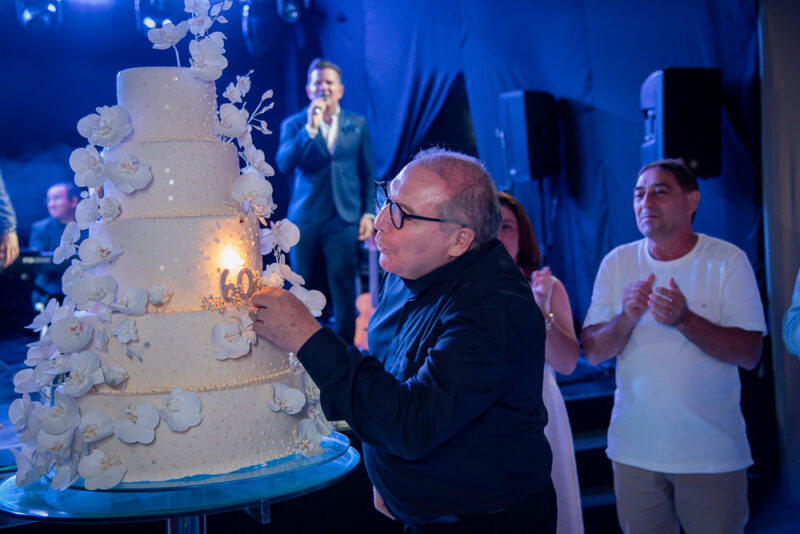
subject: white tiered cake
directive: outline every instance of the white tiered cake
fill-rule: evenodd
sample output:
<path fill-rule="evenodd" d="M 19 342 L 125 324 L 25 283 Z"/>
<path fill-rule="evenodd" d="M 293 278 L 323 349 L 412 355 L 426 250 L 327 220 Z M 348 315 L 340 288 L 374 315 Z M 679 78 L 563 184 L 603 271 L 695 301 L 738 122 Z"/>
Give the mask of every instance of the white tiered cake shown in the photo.
<path fill-rule="evenodd" d="M 13 403 L 9 413 L 24 445 L 17 455 L 17 485 L 26 485 L 49 473 L 54 488 L 66 488 L 81 476 L 87 489 L 109 489 L 121 482 L 163 481 L 203 474 L 227 473 L 298 453 L 319 454 L 321 437 L 332 429 L 319 410 L 318 391 L 298 363 L 249 331 L 249 297 L 260 284 L 281 285 L 300 281 L 285 265 L 273 264 L 262 274 L 262 253 L 275 251 L 277 259 L 297 239 L 288 220 L 259 229 L 272 210 L 271 188 L 263 175 L 263 154 L 253 148 L 248 128 L 236 139 L 247 166 L 240 176 L 238 147 L 218 134 L 237 127 L 220 121 L 214 82 L 200 79 L 189 69 L 156 67 L 126 70 L 117 75 L 118 106 L 102 108 L 78 122 L 78 130 L 89 139 L 90 147 L 76 150 L 70 160 L 78 185 L 91 187 L 78 209 L 78 222 L 69 224 L 55 257 L 58 261 L 79 253 L 62 280 L 67 299 L 61 306 L 53 300 L 31 327 L 47 333 L 29 349 L 27 368 L 15 377 L 15 389 L 24 396 Z M 244 76 L 227 93 L 249 91 L 249 78 Z M 78 227 L 89 227 L 89 238 L 78 244 Z M 278 239 L 281 227 L 290 238 Z M 242 124 L 251 124 L 239 109 Z M 309 294 L 296 285 L 301 298 Z M 102 196 L 93 192 L 101 184 Z"/>

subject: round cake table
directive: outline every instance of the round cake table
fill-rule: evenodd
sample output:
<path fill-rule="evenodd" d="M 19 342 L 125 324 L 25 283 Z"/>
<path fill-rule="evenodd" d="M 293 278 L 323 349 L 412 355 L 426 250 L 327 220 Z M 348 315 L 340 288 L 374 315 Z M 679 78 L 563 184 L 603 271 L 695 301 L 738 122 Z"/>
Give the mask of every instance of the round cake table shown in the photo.
<path fill-rule="evenodd" d="M 15 516 L 34 520 L 85 523 L 90 522 L 105 523 L 163 519 L 167 519 L 167 532 L 178 534 L 202 534 L 205 530 L 205 515 L 221 512 L 243 509 L 264 525 L 270 521 L 270 503 L 293 498 L 327 487 L 349 474 L 358 465 L 359 455 L 343 434 L 334 433 L 322 440 L 323 454 L 304 458 L 298 454 L 262 465 L 223 475 L 201 476 L 178 480 L 154 483 L 123 483 L 109 491 L 89 491 L 75 486 L 61 491 L 50 490 L 48 481 L 44 479 L 24 488 L 16 487 L 15 477 L 7 478 L 0 486 L 0 510 Z"/>

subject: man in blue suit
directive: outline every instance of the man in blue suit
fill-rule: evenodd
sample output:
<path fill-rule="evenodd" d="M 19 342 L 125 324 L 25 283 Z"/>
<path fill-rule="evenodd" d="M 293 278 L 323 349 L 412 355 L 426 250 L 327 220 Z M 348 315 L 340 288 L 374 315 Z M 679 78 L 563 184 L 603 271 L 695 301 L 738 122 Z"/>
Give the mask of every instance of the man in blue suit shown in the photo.
<path fill-rule="evenodd" d="M 355 278 L 358 266 L 358 242 L 368 239 L 373 234 L 375 168 L 367 123 L 364 117 L 341 108 L 339 103 L 344 91 L 339 66 L 318 57 L 309 66 L 306 90 L 310 103 L 308 107 L 283 121 L 276 161 L 282 173 L 294 175 L 292 195 L 287 216 L 300 228 L 301 240 L 291 251 L 292 269 L 305 278 L 307 287 L 320 289 L 326 280 L 333 305 L 336 331 L 344 339 L 353 342 L 355 327 Z"/>

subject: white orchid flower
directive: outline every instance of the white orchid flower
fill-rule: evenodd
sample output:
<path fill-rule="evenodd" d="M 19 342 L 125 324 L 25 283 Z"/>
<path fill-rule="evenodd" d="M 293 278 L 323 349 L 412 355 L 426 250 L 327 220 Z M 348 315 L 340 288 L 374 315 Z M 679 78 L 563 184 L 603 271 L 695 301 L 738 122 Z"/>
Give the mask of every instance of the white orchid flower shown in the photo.
<path fill-rule="evenodd" d="M 54 250 L 53 262 L 56 264 L 60 264 L 66 259 L 74 255 L 77 249 L 75 244 L 80 238 L 80 229 L 76 221 L 70 221 L 65 227 L 60 240 L 60 245 Z"/>
<path fill-rule="evenodd" d="M 203 37 L 208 29 L 212 25 L 213 21 L 211 17 L 207 14 L 198 14 L 189 19 L 188 24 L 189 31 L 194 35 L 199 37 Z"/>
<path fill-rule="evenodd" d="M 289 414 L 295 414 L 300 412 L 306 403 L 306 398 L 303 392 L 284 383 L 279 382 L 271 383 L 273 392 L 273 396 L 268 402 L 268 407 L 275 412 L 282 411 Z"/>
<path fill-rule="evenodd" d="M 50 323 L 52 316 L 59 307 L 58 299 L 51 298 L 48 302 L 43 311 L 34 318 L 31 324 L 27 325 L 25 328 L 33 330 L 34 332 L 38 332 Z"/>
<path fill-rule="evenodd" d="M 52 367 L 46 373 L 56 376 L 69 373 L 71 366 L 72 354 L 57 354 L 55 358 L 52 361 Z"/>
<path fill-rule="evenodd" d="M 287 219 L 273 223 L 271 227 L 261 229 L 261 254 L 265 255 L 272 252 L 276 245 L 284 252 L 289 252 L 291 248 L 299 242 L 300 236 L 299 228 L 293 223 Z"/>
<path fill-rule="evenodd" d="M 250 127 L 249 125 L 247 131 L 241 135 L 237 138 L 237 142 L 241 150 L 245 150 L 252 145 L 252 136 L 250 132 Z"/>
<path fill-rule="evenodd" d="M 163 23 L 161 28 L 152 28 L 147 33 L 147 37 L 153 44 L 153 48 L 159 50 L 164 50 L 174 46 L 184 38 L 188 32 L 189 26 L 188 21 L 182 21 L 176 25 L 171 22 L 167 21 Z"/>
<path fill-rule="evenodd" d="M 108 179 L 113 183 L 124 193 L 133 193 L 134 191 L 141 190 L 148 186 L 153 178 L 152 172 L 150 166 L 144 163 L 140 163 L 136 156 L 130 155 L 127 158 L 119 161 L 107 162 L 105 168 L 105 173 Z"/>
<path fill-rule="evenodd" d="M 127 472 L 127 468 L 121 463 L 118 457 L 111 459 L 106 456 L 101 450 L 95 449 L 88 456 L 84 456 L 80 461 L 78 465 L 78 471 L 80 476 L 84 478 L 84 487 L 88 490 L 108 490 L 119 484 Z"/>
<path fill-rule="evenodd" d="M 225 52 L 225 41 L 227 38 L 224 33 L 220 32 L 213 32 L 208 34 L 207 38 L 212 40 L 216 42 L 219 47 L 221 53 L 224 54 Z"/>
<path fill-rule="evenodd" d="M 148 292 L 138 287 L 130 287 L 123 298 L 112 304 L 108 304 L 108 307 L 115 311 L 129 315 L 143 315 L 146 311 L 146 307 L 148 300 Z"/>
<path fill-rule="evenodd" d="M 282 288 L 284 284 L 284 280 L 282 276 L 277 272 L 264 271 L 260 279 L 260 283 L 261 287 L 269 287 Z"/>
<path fill-rule="evenodd" d="M 56 465 L 56 472 L 51 481 L 50 488 L 55 491 L 59 491 L 67 488 L 77 481 L 78 477 L 78 461 L 81 456 L 73 451 L 71 455 Z"/>
<path fill-rule="evenodd" d="M 77 129 L 82 136 L 87 138 L 92 145 L 98 145 L 104 147 L 111 147 L 117 144 L 130 133 L 132 129 L 128 113 L 122 106 L 118 105 L 110 106 L 105 106 L 96 108 L 97 113 L 88 115 L 79 120 L 77 125 Z"/>
<path fill-rule="evenodd" d="M 247 131 L 247 117 L 246 112 L 229 103 L 225 103 L 220 106 L 219 111 L 219 122 L 214 125 L 215 133 L 228 137 L 237 138 L 242 135 Z"/>
<path fill-rule="evenodd" d="M 247 168 L 232 184 L 231 195 L 232 199 L 241 204 L 248 202 L 253 203 L 263 203 L 271 200 L 272 188 L 271 184 L 260 174 L 256 170 Z"/>
<path fill-rule="evenodd" d="M 147 292 L 147 301 L 156 306 L 165 306 L 170 300 L 173 295 L 173 291 L 165 286 L 161 285 L 152 285 Z"/>
<path fill-rule="evenodd" d="M 114 419 L 112 424 L 115 435 L 122 441 L 126 443 L 136 443 L 149 444 L 154 440 L 155 436 L 154 430 L 157 426 L 160 420 L 158 409 L 153 405 L 147 402 L 142 402 L 135 406 L 131 405 L 127 407 L 125 417 Z"/>
<path fill-rule="evenodd" d="M 97 198 L 94 194 L 81 200 L 76 207 L 75 212 L 75 218 L 78 225 L 81 230 L 89 228 L 98 218 L 99 211 Z"/>
<path fill-rule="evenodd" d="M 210 6 L 209 0 L 184 0 L 184 11 L 193 15 L 205 14 L 208 13 Z"/>
<path fill-rule="evenodd" d="M 333 425 L 325 416 L 318 401 L 309 402 L 307 414 L 309 419 L 311 419 L 316 425 L 319 433 L 324 436 L 330 435 L 333 431 Z"/>
<path fill-rule="evenodd" d="M 251 339 L 243 330 L 239 321 L 235 319 L 230 319 L 218 323 L 213 326 L 211 332 L 211 336 L 214 356 L 219 360 L 224 360 L 230 358 L 238 358 L 249 353 L 251 346 Z"/>
<path fill-rule="evenodd" d="M 80 415 L 79 408 L 74 399 L 63 392 L 59 388 L 54 391 L 53 406 L 43 408 L 41 418 L 40 416 L 41 427 L 44 432 L 55 436 L 63 433 L 76 427 L 80 424 Z"/>
<path fill-rule="evenodd" d="M 111 304 L 114 300 L 117 286 L 116 282 L 112 276 L 106 275 L 98 277 L 92 273 L 88 272 L 79 279 L 63 288 L 64 292 L 74 301 L 78 309 L 86 311 L 90 310 L 99 302 L 103 304 Z"/>
<path fill-rule="evenodd" d="M 232 103 L 242 103 L 242 94 L 239 88 L 232 83 L 231 83 L 226 87 L 225 91 L 222 96 Z"/>
<path fill-rule="evenodd" d="M 47 473 L 49 466 L 42 455 L 32 446 L 28 445 L 24 445 L 20 450 L 11 449 L 11 452 L 15 458 L 17 469 L 15 480 L 17 487 L 24 487 L 36 482 Z"/>
<path fill-rule="evenodd" d="M 189 391 L 185 391 L 176 387 L 165 401 L 165 405 L 160 409 L 160 414 L 172 431 L 177 432 L 185 432 L 190 428 L 199 425 L 202 420 L 200 413 L 202 406 L 199 396 L 195 392 Z"/>
<path fill-rule="evenodd" d="M 207 38 L 198 41 L 194 40 L 189 43 L 190 52 L 192 57 L 190 71 L 196 78 L 207 81 L 216 81 L 221 75 L 223 70 L 227 67 L 228 63 L 227 59 L 223 56 L 223 49 L 215 39 Z"/>
<path fill-rule="evenodd" d="M 103 366 L 102 370 L 105 383 L 114 389 L 119 386 L 127 380 L 129 376 L 125 368 L 119 365 L 114 365 L 112 366 Z"/>
<path fill-rule="evenodd" d="M 75 352 L 85 347 L 91 342 L 93 329 L 91 325 L 82 323 L 81 320 L 73 316 L 70 316 L 54 322 L 50 330 L 50 334 L 53 341 L 60 352 L 65 353 Z"/>
<path fill-rule="evenodd" d="M 245 158 L 250 166 L 266 177 L 272 177 L 275 173 L 273 167 L 267 162 L 263 151 L 256 149 L 254 145 L 251 145 L 244 150 Z"/>
<path fill-rule="evenodd" d="M 78 433 L 83 443 L 92 443 L 113 434 L 112 420 L 109 414 L 105 411 L 101 409 L 95 409 L 82 416 L 78 429 Z"/>
<path fill-rule="evenodd" d="M 47 345 L 39 347 L 29 347 L 26 354 L 25 366 L 34 367 L 40 363 L 47 360 L 53 359 L 58 353 L 55 345 L 51 343 Z"/>
<path fill-rule="evenodd" d="M 251 87 L 251 81 L 249 75 L 239 76 L 238 74 L 236 77 L 237 82 L 236 86 L 240 91 L 242 96 L 246 95 L 249 91 Z"/>
<path fill-rule="evenodd" d="M 70 371 L 63 385 L 63 389 L 64 393 L 72 397 L 78 397 L 89 391 L 93 386 L 104 382 L 103 372 L 101 368 L 99 357 L 93 351 L 83 351 L 72 356 L 70 364 Z"/>
<path fill-rule="evenodd" d="M 284 263 L 273 263 L 266 266 L 265 270 L 262 273 L 262 281 L 270 277 L 274 278 L 274 274 L 280 276 L 282 280 L 286 280 L 292 284 L 301 285 L 305 283 L 304 279 L 300 275 L 293 272 L 289 266 Z M 283 287 L 282 283 L 279 285 L 271 286 L 273 287 Z"/>
<path fill-rule="evenodd" d="M 10 404 L 8 412 L 9 420 L 13 424 L 15 432 L 23 443 L 34 441 L 41 427 L 39 419 L 43 404 L 37 401 L 33 401 L 28 393 L 23 393 L 22 397 L 16 399 Z"/>
<path fill-rule="evenodd" d="M 321 452 L 321 436 L 315 423 L 310 419 L 306 418 L 301 420 L 296 427 L 296 438 L 295 443 L 296 451 L 307 457 Z"/>
<path fill-rule="evenodd" d="M 302 390 L 305 394 L 310 400 L 320 400 L 320 390 L 308 374 L 307 373 L 302 376 L 301 383 Z"/>
<path fill-rule="evenodd" d="M 119 323 L 111 332 L 113 336 L 117 337 L 120 343 L 126 344 L 132 341 L 137 341 L 138 337 L 135 324 L 135 320 L 131 319 L 127 319 Z"/>
<path fill-rule="evenodd" d="M 37 434 L 36 449 L 42 454 L 56 456 L 61 459 L 65 459 L 69 457 L 72 451 L 73 429 L 70 428 L 59 434 L 51 434 L 43 429 Z"/>
<path fill-rule="evenodd" d="M 105 328 L 100 328 L 96 330 L 93 342 L 91 346 L 94 350 L 101 352 L 105 352 L 109 338 Z M 104 322 L 108 322 L 103 320 L 100 315 L 104 312 L 108 312 L 110 316 L 110 311 L 104 308 L 102 312 L 98 313 L 98 319 Z"/>
<path fill-rule="evenodd" d="M 103 263 L 110 262 L 120 255 L 123 251 L 113 249 L 107 242 L 98 238 L 89 237 L 81 242 L 78 252 L 79 257 L 83 264 L 84 269 L 91 269 Z"/>
<path fill-rule="evenodd" d="M 316 317 L 320 317 L 326 304 L 326 300 L 324 294 L 316 290 L 308 290 L 298 285 L 294 285 L 290 288 L 290 292 L 296 296 L 308 309 L 312 316 Z"/>
<path fill-rule="evenodd" d="M 62 276 L 61 280 L 62 284 L 62 289 L 64 289 L 81 278 L 86 273 L 87 269 L 81 261 L 77 259 L 73 259 L 70 266 L 66 270 Z"/>
<path fill-rule="evenodd" d="M 75 174 L 74 179 L 75 184 L 79 187 L 97 188 L 101 186 L 105 179 L 103 172 L 105 161 L 103 157 L 94 146 L 88 145 L 84 148 L 79 148 L 74 150 L 71 154 L 69 160 L 69 166 Z"/>
<path fill-rule="evenodd" d="M 104 222 L 109 222 L 114 220 L 119 217 L 121 210 L 119 202 L 111 197 L 105 197 L 100 200 L 98 213 Z"/>

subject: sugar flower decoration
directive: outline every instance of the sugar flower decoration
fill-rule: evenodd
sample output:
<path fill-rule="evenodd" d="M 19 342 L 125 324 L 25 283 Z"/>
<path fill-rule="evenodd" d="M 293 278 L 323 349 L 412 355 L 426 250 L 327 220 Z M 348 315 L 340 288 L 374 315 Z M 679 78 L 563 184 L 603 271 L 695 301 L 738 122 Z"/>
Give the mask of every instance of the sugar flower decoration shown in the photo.
<path fill-rule="evenodd" d="M 316 425 L 319 433 L 324 436 L 330 435 L 333 431 L 333 425 L 325 416 L 318 401 L 309 402 L 307 415 Z"/>
<path fill-rule="evenodd" d="M 101 409 L 96 409 L 89 412 L 82 416 L 78 428 L 79 436 L 83 443 L 92 443 L 104 438 L 113 434 L 112 420 L 109 414 L 105 411 Z"/>
<path fill-rule="evenodd" d="M 316 290 L 308 290 L 298 285 L 294 285 L 290 288 L 290 292 L 296 296 L 308 309 L 312 316 L 316 317 L 320 317 L 326 304 L 326 300 L 324 294 Z"/>
<path fill-rule="evenodd" d="M 79 310 L 90 310 L 99 302 L 103 304 L 109 304 L 114 301 L 117 284 L 115 280 L 109 275 L 104 275 L 99 277 L 91 273 L 86 273 L 79 279 L 63 287 L 64 292 L 73 300 Z"/>
<path fill-rule="evenodd" d="M 98 218 L 98 204 L 96 196 L 93 195 L 81 200 L 77 205 L 75 211 L 75 218 L 81 230 L 89 228 Z"/>
<path fill-rule="evenodd" d="M 75 245 L 80 239 L 80 229 L 77 222 L 74 221 L 67 223 L 60 239 L 60 245 L 54 250 L 53 262 L 56 264 L 60 264 L 66 259 L 74 255 L 77 250 Z"/>
<path fill-rule="evenodd" d="M 48 302 L 43 311 L 38 314 L 33 320 L 31 324 L 27 325 L 25 328 L 33 330 L 34 332 L 38 332 L 50 323 L 52 316 L 59 307 L 58 299 L 51 298 Z"/>
<path fill-rule="evenodd" d="M 93 145 L 98 145 L 104 147 L 111 147 L 116 145 L 131 132 L 132 129 L 128 113 L 122 106 L 118 105 L 112 106 L 104 106 L 96 108 L 97 113 L 88 115 L 78 121 L 77 128 L 80 134 L 87 139 Z"/>
<path fill-rule="evenodd" d="M 153 405 L 147 402 L 143 402 L 136 405 L 131 405 L 127 407 L 125 417 L 114 419 L 112 424 L 115 435 L 122 441 L 126 443 L 135 443 L 150 444 L 156 436 L 154 431 L 160 420 L 158 409 Z"/>
<path fill-rule="evenodd" d="M 212 327 L 211 335 L 214 355 L 218 360 L 224 360 L 230 358 L 237 358 L 245 355 L 250 352 L 251 339 L 243 330 L 239 321 L 235 319 L 221 321 Z"/>
<path fill-rule="evenodd" d="M 11 449 L 11 452 L 15 458 L 17 469 L 17 473 L 15 478 L 15 482 L 18 487 L 24 487 L 38 481 L 41 477 L 45 475 L 49 467 L 43 456 L 33 446 L 25 445 L 19 450 Z"/>
<path fill-rule="evenodd" d="M 268 264 L 262 274 L 262 281 L 266 278 L 271 277 L 274 273 L 281 277 L 281 279 L 285 280 L 292 284 L 301 285 L 305 283 L 304 279 L 300 275 L 293 272 L 289 266 L 282 262 L 277 263 Z M 282 287 L 283 284 L 279 285 L 273 287 Z"/>
<path fill-rule="evenodd" d="M 61 280 L 63 289 L 80 279 L 87 271 L 87 269 L 81 261 L 77 259 L 73 259 L 70 266 L 67 269 L 62 276 Z"/>
<path fill-rule="evenodd" d="M 40 415 L 43 404 L 37 401 L 33 401 L 28 393 L 23 393 L 22 397 L 16 399 L 10 404 L 8 414 L 10 422 L 13 424 L 15 432 L 23 443 L 34 441 L 41 427 L 38 417 Z"/>
<path fill-rule="evenodd" d="M 75 184 L 79 187 L 97 188 L 101 186 L 105 179 L 103 172 L 105 161 L 95 147 L 91 145 L 87 145 L 87 147 L 75 149 L 71 154 L 69 160 L 70 167 L 75 174 L 74 179 Z"/>
<path fill-rule="evenodd" d="M 60 352 L 65 353 L 75 352 L 84 348 L 91 342 L 93 329 L 91 325 L 84 323 L 74 315 L 54 322 L 50 330 L 51 337 Z"/>
<path fill-rule="evenodd" d="M 123 252 L 119 250 L 113 250 L 110 244 L 99 238 L 88 237 L 81 242 L 78 252 L 79 257 L 83 264 L 84 269 L 91 269 L 103 263 L 112 261 Z"/>
<path fill-rule="evenodd" d="M 70 361 L 70 371 L 63 385 L 63 392 L 72 397 L 78 397 L 86 393 L 96 384 L 104 383 L 104 379 L 99 357 L 93 351 L 84 351 L 73 355 Z"/>
<path fill-rule="evenodd" d="M 247 130 L 247 115 L 245 111 L 240 109 L 229 103 L 225 103 L 220 106 L 219 111 L 219 121 L 215 126 L 215 133 L 225 136 L 235 138 L 244 134 Z"/>
<path fill-rule="evenodd" d="M 95 331 L 95 335 L 92 342 L 91 347 L 93 349 L 100 352 L 105 352 L 109 338 L 106 328 L 100 328 Z M 98 319 L 102 322 L 108 322 L 111 320 L 105 321 L 103 319 L 106 314 L 110 315 L 110 310 L 103 308 L 104 309 L 97 314 Z"/>
<path fill-rule="evenodd" d="M 153 28 L 148 31 L 147 36 L 149 40 L 153 43 L 153 48 L 159 50 L 164 50 L 172 47 L 175 51 L 179 67 L 180 65 L 180 59 L 175 45 L 185 37 L 188 31 L 188 21 L 182 21 L 175 26 L 172 22 L 166 21 L 161 28 Z"/>
<path fill-rule="evenodd" d="M 100 198 L 98 212 L 101 219 L 105 222 L 109 222 L 114 220 L 119 217 L 121 210 L 119 202 L 112 198 L 108 197 Z"/>
<path fill-rule="evenodd" d="M 58 353 L 56 346 L 51 343 L 48 345 L 39 347 L 37 346 L 28 348 L 26 355 L 25 366 L 34 367 L 40 363 L 47 360 L 53 359 Z"/>
<path fill-rule="evenodd" d="M 70 428 L 63 432 L 56 434 L 47 433 L 43 428 L 37 436 L 36 449 L 41 453 L 55 456 L 61 459 L 65 459 L 69 457 L 71 453 L 73 437 L 73 430 Z"/>
<path fill-rule="evenodd" d="M 73 453 L 67 458 L 56 464 L 56 470 L 51 482 L 50 487 L 52 490 L 56 491 L 65 489 L 78 480 L 78 461 L 80 456 Z"/>
<path fill-rule="evenodd" d="M 104 381 L 107 385 L 113 388 L 117 388 L 127 380 L 129 376 L 125 368 L 119 365 L 114 365 L 112 366 L 103 366 L 102 370 Z"/>
<path fill-rule="evenodd" d="M 126 344 L 132 341 L 137 341 L 138 339 L 135 323 L 135 320 L 131 319 L 127 319 L 119 323 L 111 332 L 122 344 Z"/>
<path fill-rule="evenodd" d="M 287 218 L 272 224 L 271 227 L 261 229 L 261 254 L 265 255 L 273 251 L 276 246 L 283 252 L 289 252 L 291 248 L 299 242 L 300 236 L 299 228 Z"/>
<path fill-rule="evenodd" d="M 307 373 L 302 376 L 301 383 L 302 390 L 307 397 L 311 400 L 320 400 L 320 390 L 308 374 Z"/>
<path fill-rule="evenodd" d="M 321 436 L 315 423 L 311 420 L 306 418 L 301 420 L 296 427 L 296 439 L 295 443 L 296 451 L 307 457 L 321 452 Z"/>
<path fill-rule="evenodd" d="M 263 151 L 260 150 L 251 145 L 244 151 L 244 155 L 248 164 L 265 177 L 272 177 L 275 173 L 273 167 L 267 162 Z"/>
<path fill-rule="evenodd" d="M 158 307 L 166 305 L 170 301 L 173 294 L 172 290 L 162 285 L 152 285 L 147 292 L 147 301 Z"/>
<path fill-rule="evenodd" d="M 305 405 L 306 399 L 303 392 L 284 383 L 278 382 L 272 383 L 273 397 L 268 402 L 268 406 L 273 412 L 282 411 L 289 414 L 295 414 L 300 412 Z"/>
<path fill-rule="evenodd" d="M 146 307 L 149 297 L 148 292 L 140 288 L 134 287 L 129 287 L 124 297 L 109 306 L 112 310 L 129 315 L 143 315 L 146 311 Z"/>
<path fill-rule="evenodd" d="M 144 163 L 140 163 L 137 157 L 130 155 L 121 161 L 107 162 L 105 168 L 105 173 L 109 180 L 113 183 L 124 193 L 133 193 L 134 191 L 141 190 L 148 186 L 153 178 L 150 166 Z"/>
<path fill-rule="evenodd" d="M 34 369 L 27 368 L 23 369 L 16 373 L 13 379 L 15 393 L 30 393 L 37 392 L 51 384 L 54 377 L 50 372 L 53 367 L 53 362 L 48 360 L 38 363 Z"/>
<path fill-rule="evenodd" d="M 53 400 L 53 406 L 44 408 L 41 415 L 40 420 L 42 431 L 48 434 L 54 435 L 58 435 L 78 426 L 80 423 L 80 415 L 78 406 L 74 399 L 63 392 L 59 389 L 55 389 Z M 39 439 L 41 439 L 41 431 Z"/>
<path fill-rule="evenodd" d="M 189 391 L 185 391 L 179 388 L 175 388 L 165 402 L 165 404 L 160 411 L 161 416 L 165 421 L 171 430 L 178 432 L 185 432 L 190 428 L 199 425 L 202 420 L 200 413 L 202 406 L 199 396 L 195 392 Z"/>
<path fill-rule="evenodd" d="M 191 55 L 191 62 L 190 72 L 197 78 L 207 81 L 216 81 L 221 75 L 223 70 L 227 67 L 228 63 L 227 59 L 223 56 L 223 49 L 215 39 L 207 38 L 198 41 L 194 40 L 189 43 L 189 48 Z"/>
<path fill-rule="evenodd" d="M 100 449 L 95 449 L 87 456 L 82 457 L 78 465 L 78 473 L 84 480 L 84 487 L 88 490 L 108 490 L 119 484 L 127 472 L 127 468 L 121 463 L 118 457 L 108 458 Z"/>
<path fill-rule="evenodd" d="M 263 176 L 253 169 L 247 169 L 233 182 L 231 193 L 231 198 L 242 205 L 249 203 L 263 204 L 271 201 L 271 197 L 273 189 L 271 185 Z"/>

